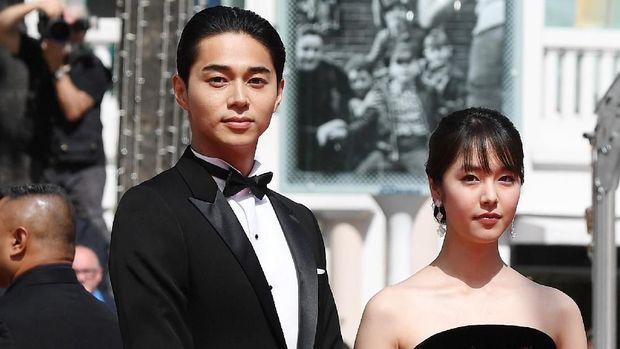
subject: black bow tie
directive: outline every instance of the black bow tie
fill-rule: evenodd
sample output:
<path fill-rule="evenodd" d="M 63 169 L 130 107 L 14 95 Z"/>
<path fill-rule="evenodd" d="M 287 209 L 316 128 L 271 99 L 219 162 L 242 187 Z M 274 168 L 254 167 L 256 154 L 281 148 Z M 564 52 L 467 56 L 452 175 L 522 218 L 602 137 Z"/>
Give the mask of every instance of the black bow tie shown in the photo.
<path fill-rule="evenodd" d="M 259 175 L 248 177 L 241 175 L 238 171 L 231 169 L 228 174 L 223 192 L 226 197 L 233 196 L 245 188 L 249 188 L 252 193 L 259 199 L 263 198 L 267 191 L 267 185 L 271 180 L 273 176 L 273 172 L 269 172 Z"/>
<path fill-rule="evenodd" d="M 217 177 L 226 181 L 223 191 L 224 196 L 229 197 L 234 195 L 246 188 L 249 188 L 252 193 L 259 199 L 263 198 L 267 191 L 267 185 L 271 180 L 273 176 L 273 172 L 269 172 L 262 174 L 249 177 L 244 176 L 234 169 L 232 168 L 227 170 L 203 160 L 201 163 L 211 175 Z"/>

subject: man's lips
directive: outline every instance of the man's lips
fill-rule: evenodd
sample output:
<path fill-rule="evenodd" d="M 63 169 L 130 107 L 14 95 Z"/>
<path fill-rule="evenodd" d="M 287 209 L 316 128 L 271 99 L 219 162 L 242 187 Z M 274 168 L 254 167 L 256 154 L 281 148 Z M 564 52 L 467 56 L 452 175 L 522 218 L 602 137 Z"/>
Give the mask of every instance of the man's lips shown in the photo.
<path fill-rule="evenodd" d="M 230 118 L 223 119 L 222 122 L 228 126 L 228 127 L 236 129 L 245 129 L 249 127 L 254 122 L 251 118 L 243 117 L 228 117 Z"/>

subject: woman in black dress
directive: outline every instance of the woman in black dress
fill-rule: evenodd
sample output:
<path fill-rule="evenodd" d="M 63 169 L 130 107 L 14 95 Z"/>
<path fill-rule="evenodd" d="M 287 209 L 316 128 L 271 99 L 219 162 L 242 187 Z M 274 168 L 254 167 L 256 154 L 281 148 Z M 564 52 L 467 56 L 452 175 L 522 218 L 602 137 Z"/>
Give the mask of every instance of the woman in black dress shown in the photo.
<path fill-rule="evenodd" d="M 470 108 L 447 115 L 432 134 L 429 144 L 429 156 L 426 168 L 433 200 L 435 217 L 439 223 L 438 233 L 446 233 L 440 254 L 431 264 L 401 283 L 386 288 L 373 297 L 366 307 L 355 344 L 356 349 L 404 348 L 409 349 L 555 349 L 582 349 L 586 347 L 585 331 L 580 312 L 573 300 L 559 290 L 540 285 L 523 276 L 502 261 L 498 248 L 498 240 L 505 231 L 512 233 L 512 226 L 523 181 L 523 151 L 520 137 L 510 120 L 498 112 L 481 108 Z"/>

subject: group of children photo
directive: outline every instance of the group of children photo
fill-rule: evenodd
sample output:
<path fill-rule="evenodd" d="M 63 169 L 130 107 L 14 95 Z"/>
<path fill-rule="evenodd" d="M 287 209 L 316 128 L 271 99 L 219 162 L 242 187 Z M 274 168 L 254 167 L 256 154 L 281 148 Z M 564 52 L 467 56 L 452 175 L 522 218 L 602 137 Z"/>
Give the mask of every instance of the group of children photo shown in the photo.
<path fill-rule="evenodd" d="M 348 52 L 345 47 L 335 59 L 333 45 L 327 53 L 327 41 L 343 33 L 343 29 L 327 31 L 316 23 L 303 23 L 298 26 L 296 35 L 294 64 L 297 95 L 295 112 L 296 144 L 296 166 L 298 170 L 330 173 L 349 172 L 361 175 L 370 175 L 393 171 L 423 176 L 423 168 L 427 153 L 428 137 L 441 118 L 450 112 L 466 107 L 466 72 L 453 61 L 454 46 L 446 29 L 441 25 L 424 28 L 419 25 L 413 3 L 397 0 L 379 2 L 381 20 L 373 38 L 369 38 L 370 48 L 366 53 Z M 338 14 L 342 17 L 347 15 L 341 7 Z"/>

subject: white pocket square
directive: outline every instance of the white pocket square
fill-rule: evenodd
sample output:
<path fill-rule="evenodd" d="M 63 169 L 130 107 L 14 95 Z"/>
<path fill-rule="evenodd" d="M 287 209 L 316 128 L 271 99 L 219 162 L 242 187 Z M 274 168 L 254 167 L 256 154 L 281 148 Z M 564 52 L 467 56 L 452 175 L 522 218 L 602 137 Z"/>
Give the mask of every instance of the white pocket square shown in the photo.
<path fill-rule="evenodd" d="M 317 269 L 317 275 L 320 275 L 325 274 L 326 271 L 324 269 L 318 268 Z"/>

